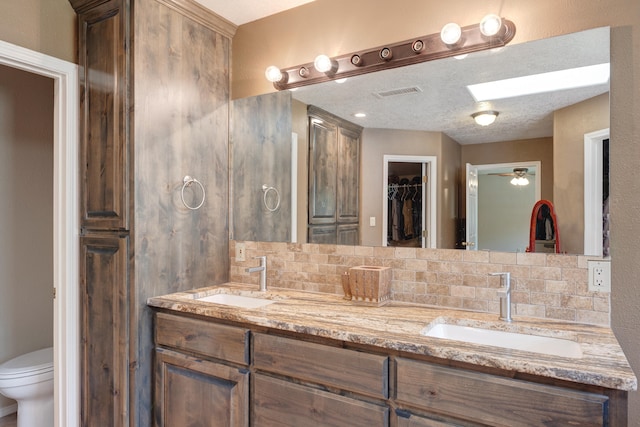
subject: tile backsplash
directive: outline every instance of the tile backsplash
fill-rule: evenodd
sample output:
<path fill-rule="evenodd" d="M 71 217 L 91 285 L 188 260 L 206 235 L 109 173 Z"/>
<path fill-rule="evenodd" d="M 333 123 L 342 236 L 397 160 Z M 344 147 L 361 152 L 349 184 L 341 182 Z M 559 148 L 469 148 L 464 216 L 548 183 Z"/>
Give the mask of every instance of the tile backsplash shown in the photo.
<path fill-rule="evenodd" d="M 486 312 L 499 312 L 499 299 L 496 293 L 500 285 L 500 278 L 488 274 L 496 272 L 511 272 L 513 315 L 553 319 L 608 326 L 610 322 L 610 294 L 589 292 L 587 260 L 594 258 L 585 256 L 530 253 L 511 253 L 482 251 L 303 244 L 244 241 L 246 249 L 246 261 L 238 262 L 235 258 L 235 241 L 230 241 L 230 281 L 258 285 L 259 275 L 245 272 L 246 268 L 258 263 L 253 257 L 266 255 L 268 269 L 267 284 L 272 287 L 338 294 L 343 294 L 341 275 L 351 267 L 361 265 L 392 266 L 391 300 Z"/>

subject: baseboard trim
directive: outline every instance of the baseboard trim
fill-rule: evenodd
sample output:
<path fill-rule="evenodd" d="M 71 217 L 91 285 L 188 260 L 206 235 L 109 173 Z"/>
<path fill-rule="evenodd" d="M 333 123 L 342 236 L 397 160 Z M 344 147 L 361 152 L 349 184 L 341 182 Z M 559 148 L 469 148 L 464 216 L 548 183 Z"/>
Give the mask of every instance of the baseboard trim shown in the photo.
<path fill-rule="evenodd" d="M 17 403 L 12 405 L 4 407 L 0 407 L 0 418 L 1 418 L 14 413 L 17 412 Z"/>

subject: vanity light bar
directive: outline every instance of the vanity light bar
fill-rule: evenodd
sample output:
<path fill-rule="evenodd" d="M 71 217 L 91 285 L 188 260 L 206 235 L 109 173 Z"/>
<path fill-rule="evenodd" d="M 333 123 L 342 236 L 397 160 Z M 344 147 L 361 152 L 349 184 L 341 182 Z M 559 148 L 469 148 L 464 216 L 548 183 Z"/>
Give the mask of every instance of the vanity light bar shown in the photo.
<path fill-rule="evenodd" d="M 446 44 L 441 37 L 441 33 L 432 34 L 401 42 L 364 51 L 339 56 L 334 58 L 330 58 L 332 66 L 328 71 L 318 71 L 313 62 L 281 70 L 280 79 L 273 82 L 275 88 L 279 90 L 290 89 L 327 81 L 340 79 L 376 71 L 393 68 L 490 49 L 502 47 L 509 43 L 515 36 L 516 28 L 512 21 L 502 19 L 502 26 L 495 35 L 487 36 L 482 33 L 478 24 L 462 27 L 460 39 L 454 44 Z"/>

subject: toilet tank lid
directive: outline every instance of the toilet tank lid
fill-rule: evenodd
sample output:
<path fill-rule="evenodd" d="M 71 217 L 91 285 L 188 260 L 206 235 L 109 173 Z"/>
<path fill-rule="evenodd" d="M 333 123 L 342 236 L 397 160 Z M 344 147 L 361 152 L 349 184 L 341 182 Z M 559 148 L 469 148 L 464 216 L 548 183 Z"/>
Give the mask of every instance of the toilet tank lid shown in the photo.
<path fill-rule="evenodd" d="M 27 353 L 0 364 L 0 372 L 7 373 L 7 374 L 14 373 L 40 370 L 52 367 L 53 365 L 53 348 L 50 347 Z"/>

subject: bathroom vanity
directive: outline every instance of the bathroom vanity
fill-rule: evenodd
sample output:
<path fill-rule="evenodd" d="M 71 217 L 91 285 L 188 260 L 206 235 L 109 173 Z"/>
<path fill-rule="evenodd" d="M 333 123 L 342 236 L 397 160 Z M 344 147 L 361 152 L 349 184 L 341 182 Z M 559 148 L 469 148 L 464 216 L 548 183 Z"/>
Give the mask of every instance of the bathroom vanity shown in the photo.
<path fill-rule="evenodd" d="M 637 380 L 610 329 L 602 327 L 528 318 L 516 318 L 513 323 L 500 322 L 495 314 L 460 311 L 393 302 L 381 307 L 363 306 L 334 295 L 283 290 L 260 292 L 253 286 L 230 284 L 148 299 L 155 311 L 156 367 L 155 392 L 155 424 L 160 427 L 198 421 L 200 425 L 265 426 L 384 426 L 411 427 L 502 425 L 509 426 L 560 425 L 599 426 L 626 426 L 627 392 L 637 388 Z M 557 353 L 543 345 L 528 351 L 508 348 L 513 340 L 501 341 L 498 346 L 427 336 L 428 331 L 439 325 L 463 326 L 472 331 L 479 329 L 554 340 L 578 344 L 579 354 Z M 222 294 L 258 300 L 266 305 L 249 309 L 241 299 L 226 305 L 200 299 Z"/>

